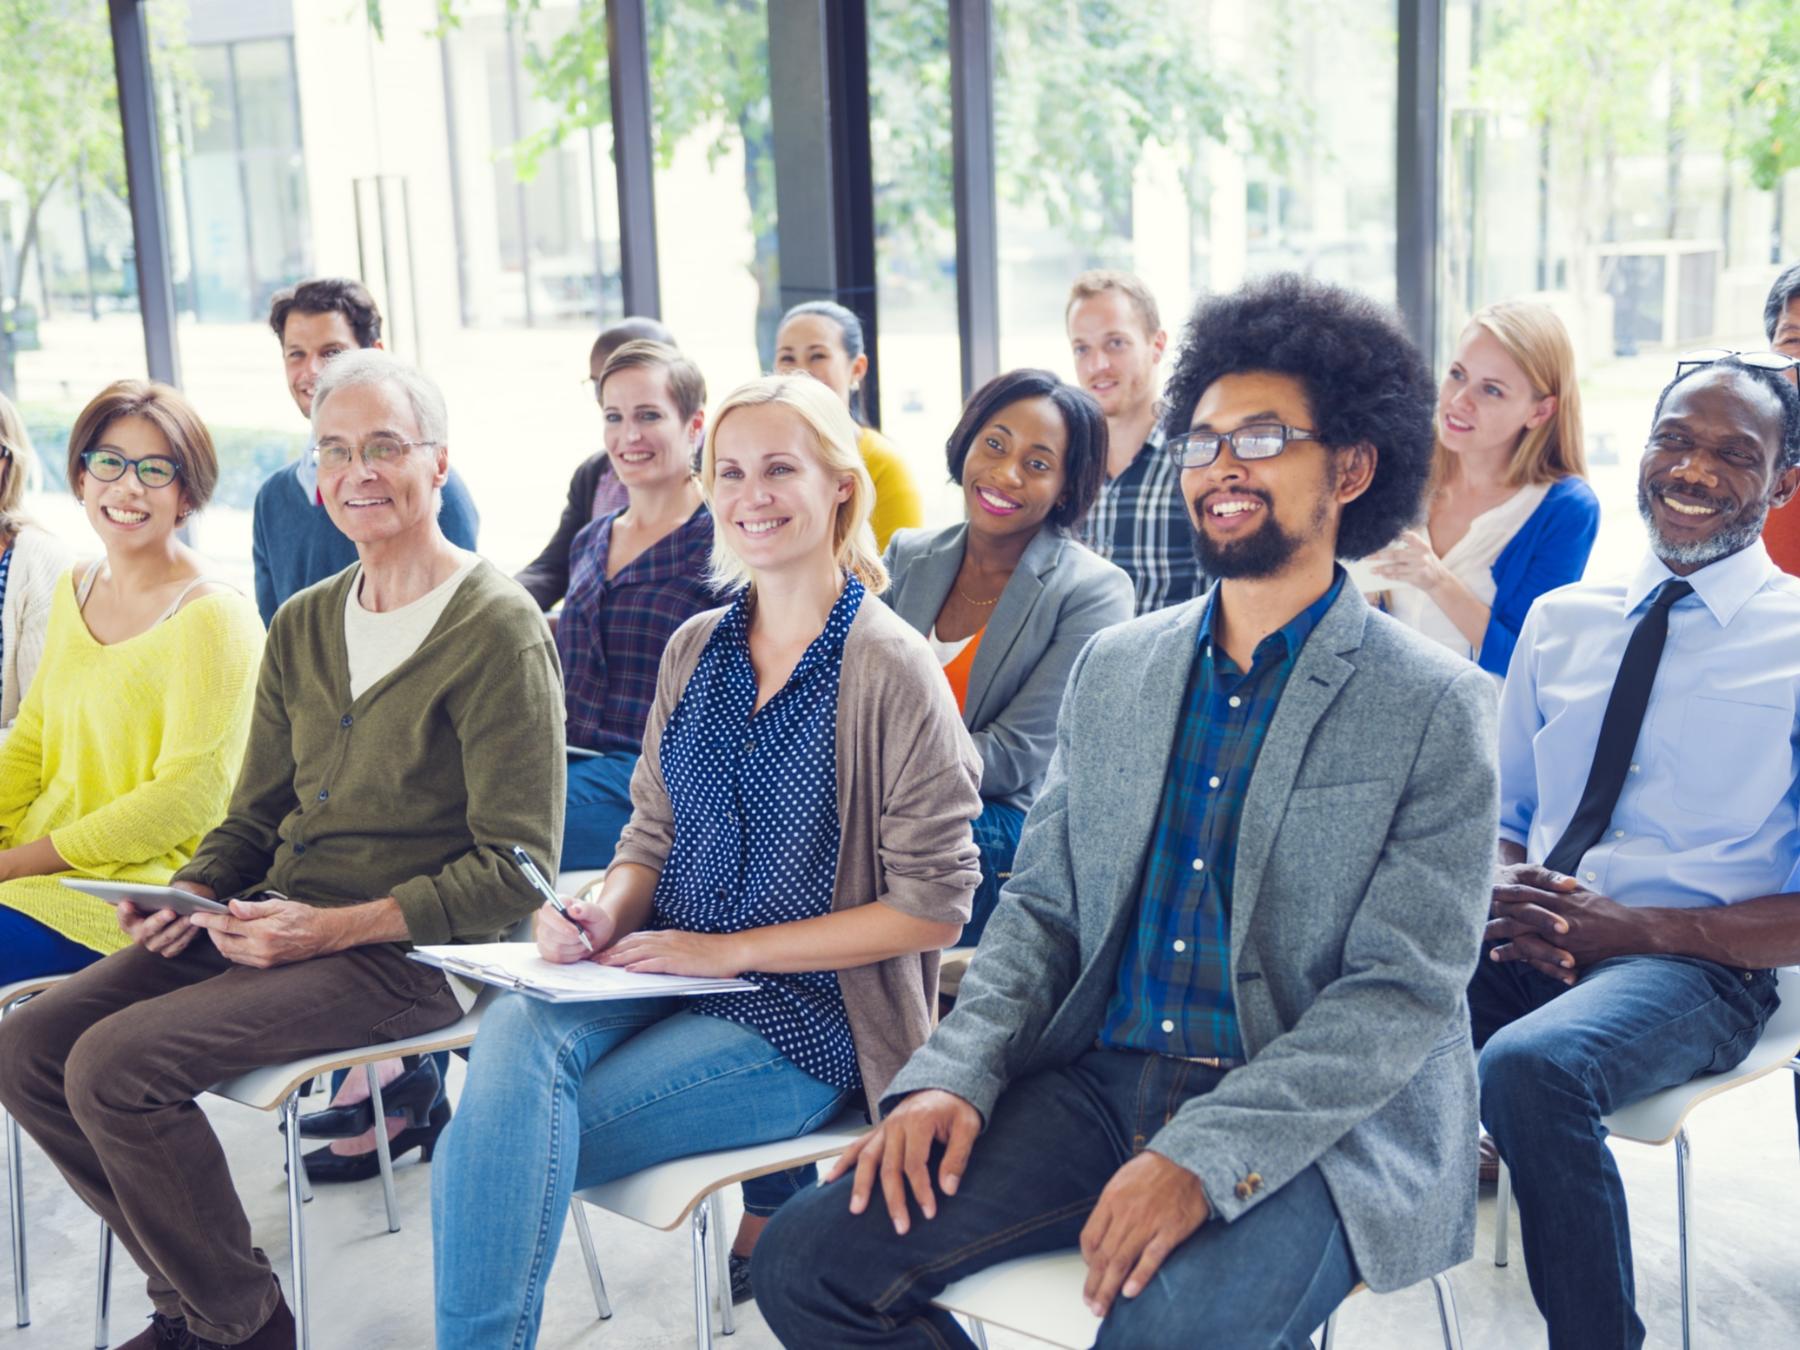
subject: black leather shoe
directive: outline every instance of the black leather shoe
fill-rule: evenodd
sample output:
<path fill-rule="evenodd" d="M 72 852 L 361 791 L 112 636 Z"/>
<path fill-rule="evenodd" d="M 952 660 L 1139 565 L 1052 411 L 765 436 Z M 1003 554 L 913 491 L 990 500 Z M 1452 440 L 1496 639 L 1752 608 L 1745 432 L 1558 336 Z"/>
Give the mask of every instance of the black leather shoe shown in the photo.
<path fill-rule="evenodd" d="M 328 1145 L 303 1155 L 303 1162 L 308 1178 L 315 1184 L 362 1181 L 378 1176 L 380 1169 L 378 1154 L 374 1149 L 352 1155 L 335 1154 Z M 390 1158 L 396 1162 L 415 1148 L 421 1149 L 421 1161 L 430 1163 L 438 1137 L 451 1118 L 451 1109 L 447 1100 L 432 1107 L 425 1125 L 405 1129 L 389 1141 Z"/>
<path fill-rule="evenodd" d="M 149 1326 L 120 1346 L 117 1350 L 193 1350 L 197 1342 L 192 1333 L 188 1329 L 184 1319 L 170 1318 L 159 1312 L 153 1312 Z"/>
<path fill-rule="evenodd" d="M 750 1273 L 751 1257 L 731 1252 L 728 1256 L 729 1280 L 732 1301 L 734 1305 L 751 1301 L 754 1297 Z"/>
<path fill-rule="evenodd" d="M 427 1121 L 431 1108 L 441 1094 L 441 1080 L 434 1060 L 427 1055 L 383 1088 L 383 1108 L 389 1116 L 405 1116 L 409 1127 L 419 1127 Z M 299 1134 L 306 1138 L 352 1138 L 370 1131 L 374 1125 L 372 1100 L 366 1100 L 349 1106 L 328 1108 L 299 1117 Z"/>

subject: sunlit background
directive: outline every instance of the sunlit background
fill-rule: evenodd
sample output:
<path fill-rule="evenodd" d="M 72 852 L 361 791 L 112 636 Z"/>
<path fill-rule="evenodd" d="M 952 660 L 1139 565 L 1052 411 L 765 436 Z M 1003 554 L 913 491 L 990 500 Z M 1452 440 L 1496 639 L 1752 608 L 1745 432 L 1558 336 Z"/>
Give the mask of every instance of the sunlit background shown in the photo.
<path fill-rule="evenodd" d="M 604 5 L 495 0 L 150 0 L 183 383 L 216 435 L 224 477 L 197 535 L 221 575 L 249 588 L 250 506 L 257 484 L 304 443 L 265 316 L 272 292 L 310 274 L 366 277 L 386 310 L 389 344 L 436 376 L 450 397 L 453 456 L 480 504 L 482 551 L 510 571 L 534 556 L 556 523 L 572 468 L 601 443 L 585 362 L 597 326 L 621 316 L 619 205 L 606 110 Z M 1761 346 L 1760 303 L 1780 260 L 1800 257 L 1800 194 L 1764 75 L 1776 36 L 1800 44 L 1787 2 L 1444 0 L 1438 362 L 1472 308 L 1527 295 L 1553 304 L 1575 334 L 1603 527 L 1590 573 L 1628 566 L 1640 547 L 1631 480 L 1650 406 L 1678 351 L 1699 345 Z M 1395 0 L 994 0 L 994 83 L 1001 361 L 1072 372 L 1061 323 L 1069 279 L 1090 265 L 1126 266 L 1150 281 L 1172 333 L 1194 297 L 1274 269 L 1297 268 L 1396 301 L 1397 13 Z M 649 11 L 662 315 L 719 394 L 765 367 L 779 301 L 765 0 L 652 0 Z M 107 380 L 146 374 L 104 0 L 70 3 L 67 86 L 93 85 L 79 165 L 47 184 L 22 139 L 0 143 L 0 294 L 13 318 L 9 369 L 0 368 L 31 429 L 46 470 L 29 509 L 78 545 L 90 539 L 59 472 L 72 415 Z M 883 425 L 912 462 L 938 520 L 960 509 L 944 482 L 942 444 L 961 404 L 947 0 L 868 0 Z"/>

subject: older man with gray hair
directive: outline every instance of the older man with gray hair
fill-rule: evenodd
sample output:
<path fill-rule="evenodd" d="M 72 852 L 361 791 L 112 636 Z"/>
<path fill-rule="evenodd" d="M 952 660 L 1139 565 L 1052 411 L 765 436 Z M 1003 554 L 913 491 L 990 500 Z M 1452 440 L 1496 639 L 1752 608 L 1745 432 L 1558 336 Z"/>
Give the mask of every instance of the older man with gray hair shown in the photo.
<path fill-rule="evenodd" d="M 430 379 L 373 348 L 338 357 L 321 376 L 312 412 L 324 509 L 357 547 L 358 563 L 296 596 L 274 617 L 259 678 L 251 741 L 227 815 L 174 883 L 208 899 L 230 897 L 228 914 L 143 913 L 121 905 L 120 922 L 135 942 L 8 1016 L 0 1036 L 0 1098 L 147 1273 L 153 1320 L 124 1350 L 294 1346 L 294 1322 L 232 1186 L 227 1161 L 195 1097 L 223 1079 L 302 1056 L 430 1032 L 460 1016 L 459 1000 L 440 972 L 405 959 L 409 944 L 493 940 L 539 903 L 506 852 L 518 844 L 546 863 L 559 855 L 564 789 L 563 706 L 555 647 L 530 596 L 490 564 L 448 543 L 438 525 L 437 498 L 450 469 L 444 398 Z"/>

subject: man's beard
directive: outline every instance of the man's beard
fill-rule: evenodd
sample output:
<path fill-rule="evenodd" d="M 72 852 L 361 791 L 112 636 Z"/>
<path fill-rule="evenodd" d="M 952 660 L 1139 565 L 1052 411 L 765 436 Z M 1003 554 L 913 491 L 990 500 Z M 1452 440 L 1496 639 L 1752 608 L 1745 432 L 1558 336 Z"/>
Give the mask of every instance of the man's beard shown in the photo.
<path fill-rule="evenodd" d="M 1736 522 L 1722 528 L 1704 540 L 1681 542 L 1669 540 L 1661 531 L 1653 509 L 1649 484 L 1640 479 L 1637 507 L 1651 537 L 1654 551 L 1663 561 L 1690 566 L 1704 566 L 1741 551 L 1760 536 L 1767 518 L 1769 507 L 1766 499 L 1747 509 Z M 1712 502 L 1710 498 L 1704 499 L 1689 497 L 1688 500 Z"/>
<path fill-rule="evenodd" d="M 1196 554 L 1206 577 L 1213 579 L 1253 579 L 1276 575 L 1286 567 L 1304 542 L 1304 537 L 1286 532 L 1275 519 L 1272 499 L 1265 493 L 1249 490 L 1248 494 L 1263 502 L 1263 522 L 1254 532 L 1224 544 L 1215 541 L 1202 526 L 1197 533 Z M 1315 533 L 1323 527 L 1328 513 L 1327 497 L 1321 493 L 1309 525 L 1309 533 Z M 1203 507 L 1196 502 L 1194 514 L 1205 520 Z"/>

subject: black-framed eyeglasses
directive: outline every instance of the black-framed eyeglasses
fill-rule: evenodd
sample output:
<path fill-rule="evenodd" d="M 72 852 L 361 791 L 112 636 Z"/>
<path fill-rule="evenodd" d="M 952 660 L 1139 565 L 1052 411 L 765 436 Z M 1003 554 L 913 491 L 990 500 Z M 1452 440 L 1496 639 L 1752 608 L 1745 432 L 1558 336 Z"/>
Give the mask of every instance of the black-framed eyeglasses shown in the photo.
<path fill-rule="evenodd" d="M 1800 366 L 1800 359 L 1771 351 L 1742 351 L 1720 348 L 1693 350 L 1678 357 L 1676 371 L 1677 379 L 1692 370 L 1735 357 L 1742 365 L 1779 373 L 1788 373 Z"/>
<path fill-rule="evenodd" d="M 360 450 L 364 464 L 371 467 L 396 465 L 403 461 L 411 448 L 433 446 L 436 442 L 425 440 L 410 441 L 379 435 L 363 443 Z M 319 468 L 335 471 L 347 468 L 355 457 L 358 447 L 336 440 L 330 440 L 315 444 L 314 451 Z"/>
<path fill-rule="evenodd" d="M 140 483 L 147 488 L 156 489 L 168 486 L 181 476 L 180 466 L 174 459 L 164 456 L 150 456 L 137 459 L 130 459 L 112 450 L 96 449 L 82 452 L 80 458 L 86 472 L 100 482 L 112 482 L 120 480 L 128 469 L 134 470 Z"/>
<path fill-rule="evenodd" d="M 1222 445 L 1229 444 L 1238 459 L 1248 461 L 1272 458 L 1282 453 L 1290 441 L 1316 440 L 1316 432 L 1273 422 L 1249 424 L 1227 433 L 1195 431 L 1171 437 L 1166 442 L 1165 449 L 1179 469 L 1198 468 L 1212 464 L 1218 458 Z"/>

